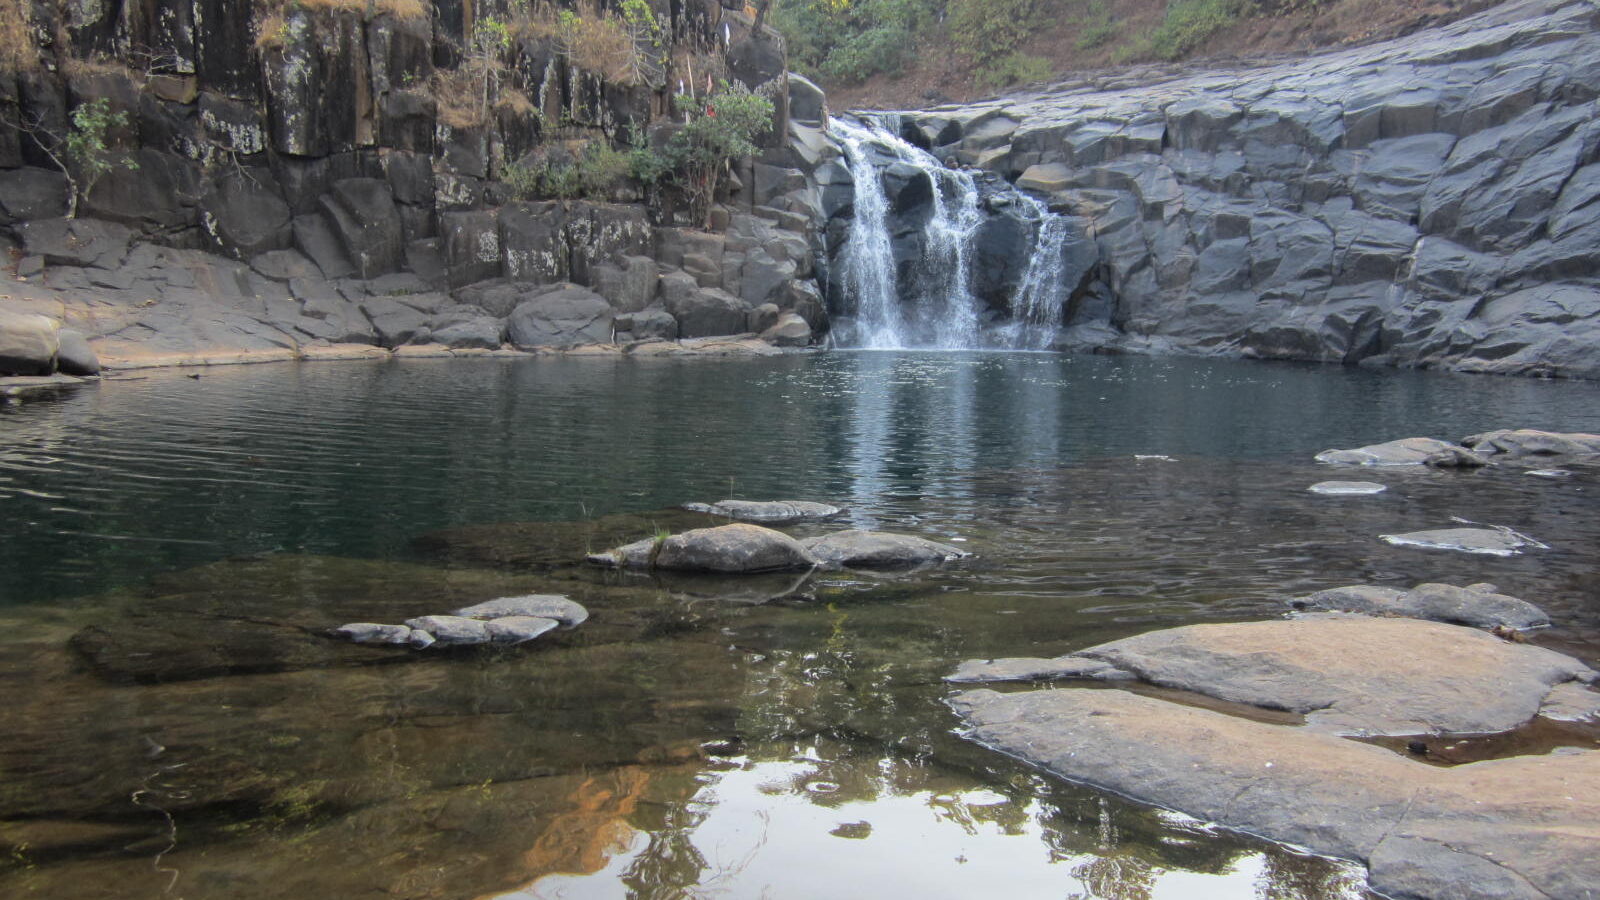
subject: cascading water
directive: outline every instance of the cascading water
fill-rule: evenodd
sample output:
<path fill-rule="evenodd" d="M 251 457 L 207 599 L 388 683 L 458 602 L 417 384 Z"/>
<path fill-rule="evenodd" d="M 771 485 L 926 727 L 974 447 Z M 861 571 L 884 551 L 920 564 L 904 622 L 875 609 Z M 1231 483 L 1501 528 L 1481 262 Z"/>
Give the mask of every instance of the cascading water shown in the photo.
<path fill-rule="evenodd" d="M 1027 266 L 1009 302 L 1012 320 L 984 327 L 986 320 L 995 318 L 973 289 L 974 240 L 985 221 L 978 182 L 973 172 L 949 169 L 931 154 L 898 137 L 898 122 L 887 118 L 880 122 L 831 119 L 830 130 L 842 149 L 856 190 L 848 238 L 838 256 L 842 288 L 849 310 L 836 321 L 835 342 L 840 347 L 871 349 L 1046 349 L 1055 339 L 1065 295 L 1062 249 L 1071 232 L 1070 219 L 1050 213 L 1043 203 L 1020 194 L 1013 195 L 1028 213 L 1030 251 Z M 932 186 L 926 221 L 908 235 L 884 186 L 883 171 L 901 165 L 921 174 Z"/>

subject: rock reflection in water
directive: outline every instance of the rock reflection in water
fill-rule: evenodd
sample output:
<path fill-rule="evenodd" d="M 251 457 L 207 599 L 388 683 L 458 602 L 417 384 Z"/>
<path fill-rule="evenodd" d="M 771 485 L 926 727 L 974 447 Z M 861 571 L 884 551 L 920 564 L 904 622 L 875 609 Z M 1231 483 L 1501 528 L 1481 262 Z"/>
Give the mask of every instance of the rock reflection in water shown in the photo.
<path fill-rule="evenodd" d="M 755 747 L 748 755 L 716 761 L 689 799 L 667 804 L 599 871 L 548 876 L 497 900 L 547 900 L 574 898 L 717 896 L 756 898 L 981 897 L 1001 892 L 1016 897 L 1196 898 L 1201 897 L 1332 898 L 1361 896 L 1359 872 L 1349 867 L 1215 835 L 1184 817 L 1093 798 L 1017 772 L 999 791 L 966 772 L 934 763 L 878 754 L 827 739 Z"/>

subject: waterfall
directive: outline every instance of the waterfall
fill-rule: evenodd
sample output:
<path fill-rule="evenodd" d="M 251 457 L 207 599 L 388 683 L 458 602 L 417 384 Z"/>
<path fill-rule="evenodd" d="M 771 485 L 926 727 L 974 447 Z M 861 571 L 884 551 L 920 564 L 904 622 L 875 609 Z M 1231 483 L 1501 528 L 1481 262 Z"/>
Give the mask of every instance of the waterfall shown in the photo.
<path fill-rule="evenodd" d="M 841 149 L 854 184 L 854 202 L 848 237 L 838 255 L 845 306 L 835 323 L 836 346 L 867 349 L 1047 349 L 1057 333 L 1064 296 L 1062 249 L 1071 232 L 1070 219 L 1050 213 L 1042 202 L 1011 191 L 1030 226 L 1028 264 L 1009 302 L 1010 321 L 992 322 L 997 317 L 973 291 L 975 238 L 987 219 L 975 173 L 947 168 L 928 152 L 900 138 L 897 120 L 887 116 L 880 122 L 832 119 L 829 128 Z M 929 216 L 915 233 L 896 220 L 892 198 L 885 193 L 883 172 L 899 163 L 925 176 L 933 186 Z"/>

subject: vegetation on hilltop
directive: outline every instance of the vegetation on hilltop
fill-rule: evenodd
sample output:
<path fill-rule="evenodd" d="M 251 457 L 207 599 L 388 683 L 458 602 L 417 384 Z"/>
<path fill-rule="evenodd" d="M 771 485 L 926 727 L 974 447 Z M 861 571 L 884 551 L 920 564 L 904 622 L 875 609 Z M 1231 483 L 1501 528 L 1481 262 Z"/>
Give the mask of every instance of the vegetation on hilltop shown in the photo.
<path fill-rule="evenodd" d="M 1042 80 L 1058 72 L 1132 63 L 1178 61 L 1200 57 L 1306 51 L 1322 46 L 1378 39 L 1469 11 L 1468 0 L 1107 0 L 774 0 L 769 22 L 785 34 L 794 67 L 818 80 L 847 105 L 880 102 L 908 104 L 941 96 L 961 96 Z M 862 91 L 863 84 L 875 85 L 876 91 Z M 1494 0 L 1477 0 L 1477 9 Z"/>

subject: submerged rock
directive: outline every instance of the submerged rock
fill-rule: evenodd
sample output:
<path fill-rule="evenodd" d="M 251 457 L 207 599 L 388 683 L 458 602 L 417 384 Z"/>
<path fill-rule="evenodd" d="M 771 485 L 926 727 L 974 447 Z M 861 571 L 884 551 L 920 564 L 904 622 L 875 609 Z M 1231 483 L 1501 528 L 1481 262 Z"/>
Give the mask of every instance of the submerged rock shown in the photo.
<path fill-rule="evenodd" d="M 1307 489 L 1311 492 L 1326 495 L 1368 495 L 1380 493 L 1387 490 L 1387 486 L 1375 482 L 1359 481 L 1325 481 L 1314 484 Z"/>
<path fill-rule="evenodd" d="M 1600 434 L 1580 433 L 1558 433 L 1527 429 L 1491 431 L 1463 438 L 1462 443 L 1475 452 L 1494 461 L 1506 460 L 1520 462 L 1536 460 L 1542 463 L 1554 462 L 1567 463 L 1600 461 Z"/>
<path fill-rule="evenodd" d="M 842 508 L 828 504 L 806 501 L 767 501 L 723 500 L 712 504 L 696 503 L 685 503 L 682 508 L 688 511 L 722 516 L 740 521 L 760 523 L 777 523 L 813 519 L 823 519 L 833 517 L 843 512 Z"/>
<path fill-rule="evenodd" d="M 1391 545 L 1429 549 L 1451 550 L 1482 555 L 1505 556 L 1520 555 L 1523 549 L 1548 549 L 1547 545 L 1507 528 L 1477 528 L 1464 527 L 1380 535 L 1380 539 Z"/>
<path fill-rule="evenodd" d="M 334 633 L 355 643 L 401 645 L 409 643 L 412 629 L 406 626 L 371 623 L 350 623 L 334 629 Z"/>
<path fill-rule="evenodd" d="M 1119 679 L 1132 678 L 1130 674 L 1106 662 L 1073 656 L 1064 656 L 1052 659 L 1034 658 L 1012 658 L 964 661 L 944 680 L 953 683 L 983 683 L 1060 680 L 1077 678 L 1094 679 Z"/>
<path fill-rule="evenodd" d="M 957 547 L 914 536 L 856 530 L 850 530 L 808 539 L 802 542 L 806 550 L 819 561 L 827 565 L 866 569 L 910 568 L 955 560 L 971 555 Z"/>
<path fill-rule="evenodd" d="M 1493 760 L 1448 769 L 1410 760 L 1385 749 L 1299 728 L 1272 725 L 1116 690 L 1042 690 L 1014 693 L 976 690 L 957 695 L 950 703 L 967 722 L 969 739 L 1068 778 L 1267 838 L 1367 863 L 1371 888 L 1390 896 L 1538 898 L 1583 898 L 1600 882 L 1600 836 L 1577 824 L 1600 821 L 1600 752 Z"/>
<path fill-rule="evenodd" d="M 589 613 L 583 606 L 563 596 L 534 594 L 523 596 L 496 599 L 455 610 L 451 615 L 472 619 L 498 619 L 506 617 L 536 617 L 554 620 L 567 627 L 575 627 L 588 619 Z"/>
<path fill-rule="evenodd" d="M 672 571 L 736 574 L 803 569 L 816 565 L 816 561 L 798 541 L 778 531 L 750 524 L 739 523 L 712 528 L 695 529 L 658 540 L 640 541 L 587 557 L 591 563 L 612 567 L 638 569 L 651 568 Z"/>
<path fill-rule="evenodd" d="M 1461 587 L 1437 583 L 1424 583 L 1407 590 L 1367 585 L 1352 585 L 1321 591 L 1289 601 L 1295 607 L 1404 617 L 1481 627 L 1502 626 L 1517 629 L 1525 629 L 1550 625 L 1549 617 L 1538 607 L 1521 599 L 1498 593 L 1493 586 L 1484 584 Z"/>
<path fill-rule="evenodd" d="M 1459 450 L 1458 445 L 1432 438 L 1414 437 L 1351 449 L 1332 449 L 1323 451 L 1315 456 L 1316 461 L 1330 464 L 1368 466 L 1391 466 L 1424 465 L 1433 455 Z"/>
<path fill-rule="evenodd" d="M 1506 642 L 1475 629 L 1418 620 L 1320 614 L 1291 620 L 1186 626 L 1152 632 L 1092 647 L 1049 663 L 1066 666 L 1074 659 L 1099 662 L 1156 685 L 1186 690 L 1223 700 L 1305 714 L 1311 729 L 1350 734 L 1412 734 L 1428 732 L 1500 732 L 1532 720 L 1552 687 L 1567 682 L 1593 680 L 1597 674 L 1577 660 L 1548 649 Z M 970 678 L 984 671 L 1042 671 L 1041 661 L 965 664 L 957 674 Z M 1096 668 L 1089 677 L 1107 677 L 1115 674 Z"/>

